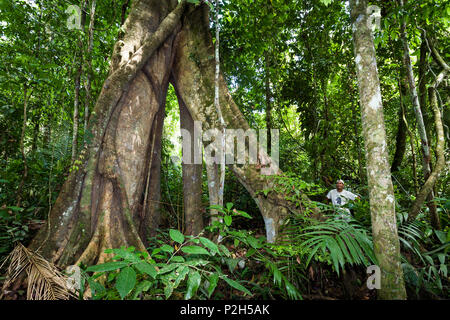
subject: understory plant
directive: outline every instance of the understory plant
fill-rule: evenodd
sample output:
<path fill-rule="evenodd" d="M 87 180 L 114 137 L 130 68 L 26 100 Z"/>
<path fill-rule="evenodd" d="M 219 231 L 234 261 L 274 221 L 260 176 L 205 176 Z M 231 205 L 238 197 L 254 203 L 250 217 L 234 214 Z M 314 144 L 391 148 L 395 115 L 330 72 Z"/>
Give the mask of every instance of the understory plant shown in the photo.
<path fill-rule="evenodd" d="M 160 232 L 159 238 L 154 241 L 156 245 L 147 252 L 136 252 L 135 247 L 112 249 L 105 251 L 113 256 L 110 262 L 83 268 L 80 290 L 80 298 L 88 295 L 86 289 L 88 285 L 92 299 L 205 299 L 224 298 L 224 291 L 235 290 L 234 298 L 251 298 L 255 296 L 249 289 L 261 295 L 265 293 L 270 297 L 277 296 L 293 299 L 301 299 L 301 295 L 296 285 L 291 282 L 293 269 L 285 265 L 283 257 L 289 259 L 286 252 L 245 230 L 236 230 L 231 227 L 233 219 L 238 217 L 251 218 L 247 213 L 234 209 L 232 203 L 227 203 L 225 207 L 215 206 L 210 208 L 219 211 L 219 217 L 198 236 L 186 236 L 177 230 L 171 228 L 168 233 Z M 254 268 L 264 270 L 258 280 L 254 279 Z M 220 236 L 219 242 L 211 240 Z"/>

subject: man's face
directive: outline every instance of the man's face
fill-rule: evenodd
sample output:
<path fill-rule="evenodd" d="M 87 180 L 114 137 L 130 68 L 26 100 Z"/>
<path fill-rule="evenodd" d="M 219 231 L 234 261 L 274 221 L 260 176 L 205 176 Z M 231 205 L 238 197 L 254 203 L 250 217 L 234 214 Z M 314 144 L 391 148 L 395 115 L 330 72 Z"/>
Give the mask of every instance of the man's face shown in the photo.
<path fill-rule="evenodd" d="M 340 181 L 336 183 L 336 187 L 337 191 L 341 192 L 344 188 L 344 184 Z"/>

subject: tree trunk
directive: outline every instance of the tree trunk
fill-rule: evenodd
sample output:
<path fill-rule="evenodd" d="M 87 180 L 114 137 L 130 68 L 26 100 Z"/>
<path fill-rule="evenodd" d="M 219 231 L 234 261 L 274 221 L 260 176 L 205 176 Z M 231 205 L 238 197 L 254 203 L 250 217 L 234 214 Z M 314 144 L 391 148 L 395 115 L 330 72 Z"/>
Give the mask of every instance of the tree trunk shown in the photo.
<path fill-rule="evenodd" d="M 381 287 L 378 294 L 381 299 L 406 299 L 406 294 L 401 266 L 400 249 L 396 223 L 394 191 L 389 166 L 381 95 L 372 33 L 368 25 L 367 0 L 350 0 L 356 66 L 361 107 L 363 134 L 365 143 L 367 170 L 374 250 L 381 272 Z"/>
<path fill-rule="evenodd" d="M 74 64 L 76 64 L 75 86 L 74 95 L 73 123 L 72 134 L 72 152 L 71 159 L 72 165 L 76 158 L 78 150 L 78 136 L 79 116 L 80 94 L 80 87 L 81 79 L 83 68 L 83 44 L 82 37 L 81 34 L 78 43 L 78 58 L 76 52 L 74 59 Z M 85 20 L 86 16 L 87 0 L 84 0 L 81 18 L 81 25 L 84 31 Z"/>
<path fill-rule="evenodd" d="M 28 109 L 27 108 L 29 99 L 31 96 L 33 89 L 28 93 L 28 88 L 25 83 L 23 92 L 24 96 L 23 117 L 23 124 L 21 133 L 20 144 L 20 150 L 22 157 L 24 165 L 24 169 L 20 184 L 19 184 L 17 192 L 16 206 L 19 207 L 21 206 L 22 194 L 22 190 L 26 179 L 28 175 L 28 168 L 27 161 L 25 153 L 24 142 L 26 128 L 27 118 Z"/>
<path fill-rule="evenodd" d="M 426 135 L 429 140 L 429 144 L 431 145 L 431 139 L 432 121 L 428 114 L 427 101 L 426 75 L 428 50 L 427 45 L 427 41 L 425 33 L 422 33 L 420 52 L 419 71 L 418 70 L 419 78 L 418 90 L 419 92 L 419 101 L 421 108 L 422 113 L 425 126 Z M 434 197 L 434 190 L 431 190 L 427 197 L 427 205 L 429 209 L 429 215 L 432 222 L 437 220 L 434 218 L 439 216 L 437 209 L 436 203 L 433 201 Z M 430 156 L 430 170 L 433 170 L 431 155 Z M 425 176 L 425 180 L 429 177 Z M 440 226 L 440 223 L 436 224 Z M 431 96 L 430 99 L 431 102 Z"/>
<path fill-rule="evenodd" d="M 80 262 L 87 264 L 100 263 L 108 259 L 103 249 L 133 245 L 139 250 L 146 251 L 139 232 L 142 226 L 135 221 L 147 224 L 152 206 L 146 206 L 146 212 L 142 212 L 144 193 L 146 189 L 150 192 L 154 192 L 152 184 L 147 188 L 149 160 L 152 140 L 152 127 L 165 99 L 173 56 L 173 42 L 186 3 L 151 1 L 146 1 L 134 1 L 131 11 L 124 25 L 125 33 L 123 40 L 117 42 L 113 51 L 112 62 L 109 75 L 104 84 L 89 122 L 89 129 L 94 137 L 81 153 L 79 158 L 83 163 L 78 171 L 73 171 L 66 182 L 50 214 L 46 227 L 41 230 L 30 246 L 34 250 L 39 249 L 43 256 L 62 266 Z"/>
<path fill-rule="evenodd" d="M 405 120 L 404 106 L 403 104 L 404 88 L 402 85 L 401 81 L 399 81 L 400 99 L 400 108 L 398 114 L 399 121 L 398 124 L 398 128 L 396 138 L 396 148 L 393 160 L 391 167 L 391 172 L 393 173 L 399 170 L 406 150 L 406 145 L 407 129 Z"/>
<path fill-rule="evenodd" d="M 271 100 L 272 98 L 270 84 L 270 55 L 269 51 L 265 51 L 265 87 L 266 109 L 266 126 L 268 134 L 268 139 L 267 137 L 268 144 L 267 149 L 269 154 L 271 151 L 271 137 L 270 133 L 272 128 L 272 109 Z"/>
<path fill-rule="evenodd" d="M 426 42 L 425 35 L 422 35 L 420 50 L 420 58 L 418 66 L 418 97 L 425 126 L 425 129 L 427 137 L 430 141 L 431 145 L 431 136 L 432 138 L 431 130 L 433 123 L 432 119 L 430 119 L 428 110 L 427 105 L 427 69 L 428 65 L 427 60 L 428 54 L 428 50 Z"/>
<path fill-rule="evenodd" d="M 91 80 L 93 71 L 92 68 L 92 55 L 94 35 L 94 28 L 96 5 L 96 0 L 91 0 L 90 18 L 88 36 L 88 46 L 86 56 L 87 67 L 86 74 L 86 92 L 84 108 L 84 138 L 86 141 L 87 132 L 87 128 L 89 116 L 90 109 L 91 95 Z"/>
<path fill-rule="evenodd" d="M 194 160 L 194 151 L 201 149 L 201 145 L 194 135 L 194 122 L 190 114 L 183 101 L 179 97 L 180 113 L 180 128 L 189 132 L 189 143 L 185 142 L 183 136 L 183 147 L 189 148 L 191 152 L 189 152 L 183 148 L 183 161 L 182 165 L 183 185 L 184 218 L 185 223 L 184 230 L 187 235 L 197 235 L 203 230 L 202 199 L 202 164 L 196 164 Z"/>
<path fill-rule="evenodd" d="M 429 88 L 428 94 L 430 100 L 430 104 L 433 109 L 437 136 L 437 144 L 436 148 L 437 156 L 437 160 L 432 172 L 427 178 L 425 183 L 418 194 L 414 203 L 409 212 L 409 219 L 414 219 L 418 214 L 425 200 L 433 192 L 433 188 L 439 176 L 445 165 L 445 157 L 444 153 L 445 143 L 444 132 L 441 115 L 437 99 L 437 89 L 440 84 L 448 73 L 450 73 L 450 68 L 443 59 L 434 47 L 429 40 L 429 42 L 433 57 L 441 68 L 443 69 L 437 76 Z M 439 229 L 441 228 L 439 215 L 437 210 L 430 210 L 430 216 L 431 222 L 434 228 Z"/>
<path fill-rule="evenodd" d="M 425 180 L 428 177 L 431 171 L 430 166 L 431 157 L 429 143 L 426 130 L 422 113 L 422 111 L 417 92 L 414 75 L 412 67 L 411 59 L 409 51 L 410 51 L 407 37 L 406 24 L 404 20 L 401 25 L 401 36 L 403 45 L 404 55 L 404 63 L 408 80 L 410 90 L 411 98 L 413 105 L 415 114 L 420 137 L 421 141 L 421 145 L 423 158 L 423 169 Z M 400 6 L 403 7 L 403 0 L 400 0 Z"/>

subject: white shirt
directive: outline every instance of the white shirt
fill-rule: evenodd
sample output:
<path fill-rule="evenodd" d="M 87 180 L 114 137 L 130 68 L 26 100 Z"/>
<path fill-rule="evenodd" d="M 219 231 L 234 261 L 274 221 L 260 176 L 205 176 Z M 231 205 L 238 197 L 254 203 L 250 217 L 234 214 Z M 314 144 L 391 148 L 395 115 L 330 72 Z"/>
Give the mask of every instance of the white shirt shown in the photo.
<path fill-rule="evenodd" d="M 332 189 L 334 190 L 329 191 L 327 195 L 327 198 L 332 200 L 332 204 L 335 206 L 342 206 L 346 204 L 349 200 L 355 200 L 357 196 L 351 192 L 346 190 L 342 190 L 341 192 L 338 192 L 337 189 Z"/>

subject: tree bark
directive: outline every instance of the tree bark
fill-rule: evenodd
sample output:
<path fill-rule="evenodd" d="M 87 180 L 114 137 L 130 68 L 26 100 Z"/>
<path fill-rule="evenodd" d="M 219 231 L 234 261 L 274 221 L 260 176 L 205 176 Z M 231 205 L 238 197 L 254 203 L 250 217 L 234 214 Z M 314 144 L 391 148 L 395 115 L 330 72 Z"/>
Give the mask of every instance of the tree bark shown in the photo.
<path fill-rule="evenodd" d="M 28 175 L 28 167 L 27 162 L 24 145 L 24 141 L 26 128 L 28 108 L 28 103 L 32 93 L 33 89 L 31 89 L 28 94 L 28 90 L 27 84 L 25 84 L 23 93 L 24 95 L 23 118 L 23 124 L 21 133 L 20 144 L 20 151 L 23 159 L 24 169 L 20 184 L 19 184 L 17 192 L 16 206 L 19 207 L 21 206 L 22 196 L 22 192 L 25 181 Z"/>
<path fill-rule="evenodd" d="M 415 114 L 421 142 L 423 170 L 425 179 L 428 177 L 431 171 L 430 166 L 431 157 L 429 143 L 426 130 L 422 113 L 422 111 L 417 92 L 414 75 L 412 67 L 411 58 L 409 52 L 410 51 L 407 37 L 406 24 L 404 20 L 401 24 L 401 36 L 403 45 L 404 55 L 404 63 L 408 80 L 410 90 L 411 98 L 413 105 Z M 400 6 L 403 7 L 403 0 L 400 0 Z"/>
<path fill-rule="evenodd" d="M 180 128 L 186 130 L 190 135 L 190 141 L 189 146 L 183 139 L 183 145 L 189 148 L 191 152 L 187 152 L 187 150 L 183 150 L 183 159 L 182 167 L 183 183 L 184 220 L 185 222 L 184 230 L 187 235 L 197 235 L 203 230 L 202 199 L 202 164 L 194 164 L 194 152 L 199 149 L 201 149 L 201 144 L 196 141 L 194 135 L 194 122 L 190 114 L 183 101 L 179 97 L 180 113 Z M 184 154 L 185 151 L 189 154 Z M 185 159 L 189 156 L 189 159 Z"/>
<path fill-rule="evenodd" d="M 401 81 L 399 81 L 399 90 L 401 90 L 400 97 L 400 108 L 398 114 L 399 121 L 398 124 L 398 128 L 396 138 L 396 148 L 393 160 L 391 167 L 391 172 L 393 173 L 398 171 L 403 159 L 406 149 L 406 145 L 407 129 L 405 120 L 404 106 L 403 104 L 404 88 L 402 85 Z"/>
<path fill-rule="evenodd" d="M 425 126 L 425 130 L 427 135 L 427 138 L 431 140 L 432 135 L 431 132 L 431 128 L 433 124 L 433 120 L 429 116 L 427 105 L 427 75 L 426 73 L 428 65 L 427 62 L 428 55 L 428 51 L 426 42 L 425 35 L 422 35 L 420 50 L 420 58 L 418 66 L 418 97 Z"/>
<path fill-rule="evenodd" d="M 78 150 L 78 138 L 79 116 L 80 94 L 80 87 L 81 79 L 83 68 L 83 44 L 82 37 L 81 34 L 78 43 L 78 55 L 76 52 L 73 63 L 77 65 L 76 70 L 75 80 L 74 101 L 73 118 L 72 139 L 72 152 L 71 159 L 72 165 L 76 159 L 77 154 Z M 81 18 L 81 25 L 84 31 L 85 20 L 86 16 L 87 0 L 84 0 Z"/>
<path fill-rule="evenodd" d="M 272 108 L 271 101 L 272 97 L 270 85 L 270 53 L 266 49 L 265 54 L 265 87 L 266 109 L 266 126 L 268 134 L 268 138 L 267 139 L 268 143 L 267 148 L 268 153 L 270 153 L 271 149 L 271 137 L 270 133 L 272 128 Z"/>
<path fill-rule="evenodd" d="M 91 97 L 91 80 L 93 71 L 92 68 L 92 55 L 94 35 L 95 12 L 96 10 L 96 0 L 91 0 L 90 18 L 88 36 L 88 46 L 86 56 L 87 67 L 86 74 L 86 92 L 84 108 L 84 138 L 86 141 L 87 132 L 87 128 L 89 117 Z"/>
<path fill-rule="evenodd" d="M 401 267 L 400 248 L 397 230 L 395 210 L 395 201 L 393 187 L 388 159 L 382 102 L 372 33 L 368 25 L 367 0 L 350 0 L 356 66 L 360 97 L 363 133 L 365 143 L 367 170 L 374 250 L 381 272 L 381 287 L 379 291 L 379 299 L 406 299 L 406 294 L 403 277 L 403 272 Z"/>

